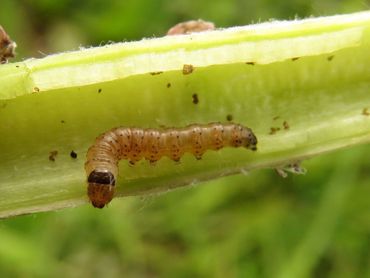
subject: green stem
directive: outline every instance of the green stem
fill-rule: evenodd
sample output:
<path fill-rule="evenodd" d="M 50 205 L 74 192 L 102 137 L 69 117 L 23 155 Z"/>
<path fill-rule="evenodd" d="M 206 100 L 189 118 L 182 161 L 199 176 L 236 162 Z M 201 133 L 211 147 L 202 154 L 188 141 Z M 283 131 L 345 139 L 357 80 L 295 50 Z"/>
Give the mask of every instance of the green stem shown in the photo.
<path fill-rule="evenodd" d="M 121 126 L 153 127 L 170 126 L 180 127 L 194 123 L 225 122 L 232 117 L 233 121 L 250 126 L 259 139 L 258 151 L 254 153 L 238 149 L 225 149 L 218 152 L 207 152 L 201 162 L 186 154 L 178 166 L 168 159 L 161 159 L 154 168 L 145 161 L 131 168 L 122 160 L 116 195 L 123 196 L 162 192 L 173 188 L 243 171 L 268 167 L 275 168 L 343 147 L 368 142 L 370 138 L 370 85 L 370 11 L 353 14 L 288 22 L 273 22 L 188 35 L 148 39 L 137 42 L 115 44 L 54 55 L 1 66 L 0 71 L 0 149 L 1 153 L 0 182 L 0 217 L 73 206 L 87 202 L 84 163 L 86 151 L 97 135 L 114 127 Z M 191 74 L 183 75 L 182 70 L 184 64 L 191 64 L 196 69 Z M 54 162 L 47 159 L 51 151 L 59 151 Z M 192 103 L 192 94 L 198 94 L 199 104 Z M 78 154 L 77 160 L 69 157 L 72 150 Z"/>

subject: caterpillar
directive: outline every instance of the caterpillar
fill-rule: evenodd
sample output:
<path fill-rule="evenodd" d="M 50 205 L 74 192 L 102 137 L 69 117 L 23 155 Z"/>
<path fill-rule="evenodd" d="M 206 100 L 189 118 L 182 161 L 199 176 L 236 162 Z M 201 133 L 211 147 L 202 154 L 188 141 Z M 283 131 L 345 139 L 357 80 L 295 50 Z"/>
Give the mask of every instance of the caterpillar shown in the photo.
<path fill-rule="evenodd" d="M 255 151 L 258 140 L 250 128 L 237 124 L 229 123 L 225 124 L 219 123 L 211 123 L 202 125 L 195 124 L 182 128 L 150 129 L 119 127 L 106 132 L 96 138 L 95 143 L 88 149 L 85 167 L 88 185 L 88 196 L 93 206 L 97 208 L 102 208 L 113 199 L 115 185 L 118 173 L 118 164 L 121 159 L 127 159 L 132 166 L 141 159 L 145 159 L 153 164 L 164 156 L 178 162 L 184 153 L 192 153 L 198 161 L 208 149 L 213 150 L 218 150 L 224 147 L 243 147 Z"/>

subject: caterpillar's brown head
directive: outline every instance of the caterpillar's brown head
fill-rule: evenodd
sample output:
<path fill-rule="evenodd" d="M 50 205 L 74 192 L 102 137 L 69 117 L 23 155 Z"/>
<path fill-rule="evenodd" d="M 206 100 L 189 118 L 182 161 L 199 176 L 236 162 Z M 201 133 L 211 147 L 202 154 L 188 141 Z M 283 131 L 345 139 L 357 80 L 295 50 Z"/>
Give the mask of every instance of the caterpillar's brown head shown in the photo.
<path fill-rule="evenodd" d="M 98 208 L 102 208 L 111 201 L 114 195 L 115 182 L 115 178 L 113 174 L 109 172 L 104 171 L 100 171 L 94 170 L 89 174 L 88 181 L 88 195 L 91 202 L 94 207 Z"/>

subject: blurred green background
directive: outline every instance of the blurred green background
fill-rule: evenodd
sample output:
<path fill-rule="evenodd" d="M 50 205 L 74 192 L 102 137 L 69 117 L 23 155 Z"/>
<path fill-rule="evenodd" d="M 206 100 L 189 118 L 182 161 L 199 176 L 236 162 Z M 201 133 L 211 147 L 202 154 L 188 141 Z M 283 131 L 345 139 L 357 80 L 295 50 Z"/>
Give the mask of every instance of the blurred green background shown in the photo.
<path fill-rule="evenodd" d="M 257 171 L 249 174 L 229 177 L 156 196 L 142 198 L 134 197 L 114 200 L 108 209 L 98 210 L 88 205 L 77 208 L 0 220 L 0 277 L 370 277 L 370 146 L 359 146 L 350 149 L 324 155 L 303 163 L 309 172 L 304 176 L 293 176 L 283 179 L 272 170 Z M 41 57 L 52 53 L 126 40 L 135 40 L 145 37 L 162 36 L 173 25 L 181 21 L 200 18 L 213 22 L 220 27 L 248 24 L 272 19 L 287 19 L 355 12 L 369 9 L 370 3 L 362 0 L 326 1 L 319 0 L 259 1 L 229 0 L 197 1 L 175 0 L 80 1 L 24 0 L 0 0 L 0 23 L 17 43 L 17 61 L 32 57 Z"/>

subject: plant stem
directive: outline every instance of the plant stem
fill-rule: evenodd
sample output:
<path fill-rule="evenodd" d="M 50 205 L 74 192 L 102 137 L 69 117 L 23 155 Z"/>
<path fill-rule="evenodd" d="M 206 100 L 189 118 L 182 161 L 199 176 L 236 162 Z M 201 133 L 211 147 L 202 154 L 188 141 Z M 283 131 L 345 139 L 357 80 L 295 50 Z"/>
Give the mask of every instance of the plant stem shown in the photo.
<path fill-rule="evenodd" d="M 0 171 L 0 217 L 73 206 L 87 202 L 84 166 L 86 150 L 100 133 L 117 126 L 154 127 L 180 127 L 195 123 L 224 122 L 228 120 L 246 125 L 252 129 L 258 138 L 258 151 L 254 153 L 238 149 L 226 149 L 216 152 L 207 152 L 201 161 L 197 161 L 190 155 L 185 155 L 178 166 L 168 159 L 162 159 L 154 167 L 143 161 L 134 167 L 129 167 L 127 161 L 121 161 L 117 192 L 118 196 L 146 194 L 163 191 L 226 175 L 263 168 L 276 168 L 333 150 L 370 141 L 370 11 L 354 14 L 293 21 L 273 22 L 186 35 L 147 39 L 137 42 L 121 43 L 53 55 L 40 59 L 31 59 L 23 62 L 7 64 L 0 67 L 0 135 L 1 166 Z M 182 70 L 184 64 L 193 65 L 194 72 L 184 75 Z M 54 161 L 49 161 L 49 153 L 58 151 Z M 197 94 L 200 103 L 193 104 L 192 95 Z M 78 154 L 77 160 L 69 157 L 72 150 Z"/>

